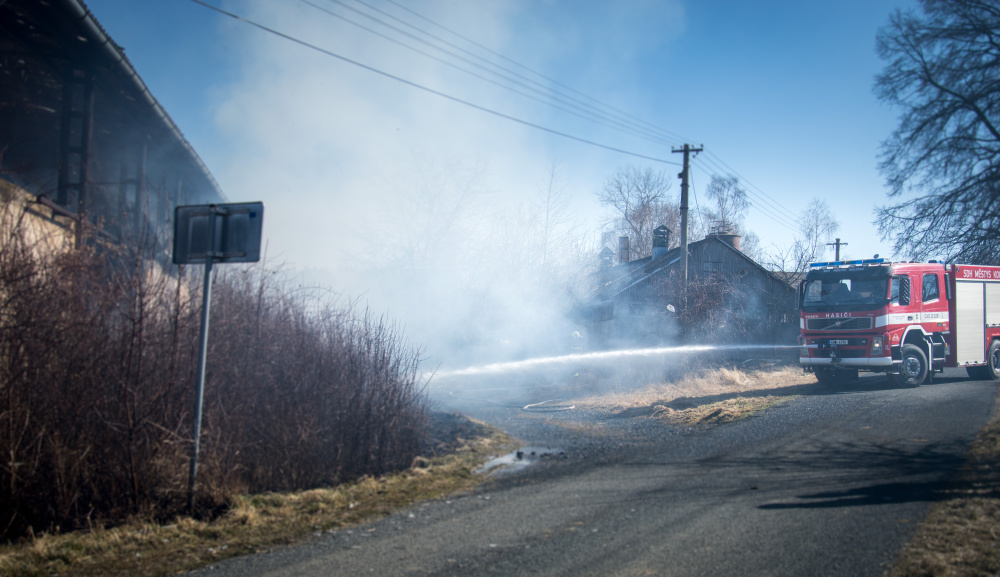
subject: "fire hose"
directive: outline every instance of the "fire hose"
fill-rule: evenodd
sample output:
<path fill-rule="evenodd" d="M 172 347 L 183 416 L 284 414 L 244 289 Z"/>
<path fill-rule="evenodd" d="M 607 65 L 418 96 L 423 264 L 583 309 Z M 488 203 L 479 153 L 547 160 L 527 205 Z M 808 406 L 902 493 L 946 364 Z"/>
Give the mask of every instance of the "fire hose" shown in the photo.
<path fill-rule="evenodd" d="M 536 403 L 526 405 L 521 409 L 527 412 L 553 412 L 570 410 L 575 409 L 575 405 L 550 405 L 547 403 L 553 403 L 555 399 L 548 400 Z"/>

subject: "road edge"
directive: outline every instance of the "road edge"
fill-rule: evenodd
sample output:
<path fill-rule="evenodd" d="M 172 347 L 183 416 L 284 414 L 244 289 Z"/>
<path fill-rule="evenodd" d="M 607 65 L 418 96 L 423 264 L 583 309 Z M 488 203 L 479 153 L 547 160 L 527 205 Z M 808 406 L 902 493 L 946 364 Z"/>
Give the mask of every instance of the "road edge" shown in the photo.
<path fill-rule="evenodd" d="M 926 516 L 918 525 L 914 536 L 902 548 L 893 564 L 885 573 L 888 577 L 909 577 L 965 575 L 1000 575 L 1000 390 L 994 398 L 990 421 L 979 431 L 969 450 L 961 467 L 940 489 Z"/>

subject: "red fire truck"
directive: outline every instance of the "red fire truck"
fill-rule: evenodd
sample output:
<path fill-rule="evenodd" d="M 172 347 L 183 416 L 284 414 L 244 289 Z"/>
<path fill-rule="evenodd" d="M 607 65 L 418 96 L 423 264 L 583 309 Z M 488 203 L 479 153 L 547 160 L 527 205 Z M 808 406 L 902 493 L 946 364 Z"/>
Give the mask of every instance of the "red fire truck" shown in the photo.
<path fill-rule="evenodd" d="M 947 265 L 933 260 L 927 263 L 891 262 L 879 259 L 813 263 L 800 286 L 800 364 L 808 371 L 814 371 L 821 384 L 856 379 L 859 371 L 884 372 L 900 384 L 915 386 L 930 380 L 946 367 L 965 367 L 971 378 L 1000 380 L 1000 267 L 965 265 Z"/>

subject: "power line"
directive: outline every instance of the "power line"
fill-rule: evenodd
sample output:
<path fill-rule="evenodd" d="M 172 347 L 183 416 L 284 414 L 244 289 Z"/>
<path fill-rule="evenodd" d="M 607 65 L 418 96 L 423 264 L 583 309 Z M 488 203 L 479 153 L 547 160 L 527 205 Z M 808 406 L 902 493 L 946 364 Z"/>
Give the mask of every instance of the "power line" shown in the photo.
<path fill-rule="evenodd" d="M 780 214 L 773 211 L 764 203 L 759 201 L 753 192 L 748 190 L 748 194 L 751 198 L 750 206 L 757 211 L 770 219 L 776 223 L 788 229 L 793 232 L 798 232 L 798 226 L 797 221 L 791 222 Z M 699 165 L 695 165 L 709 176 L 716 174 Z"/>
<path fill-rule="evenodd" d="M 660 134 L 663 138 L 671 137 L 667 144 L 692 141 L 692 140 L 655 126 L 644 120 L 581 92 L 546 75 L 521 64 L 486 46 L 430 19 L 410 8 L 394 0 L 385 0 L 385 1 L 442 30 L 496 57 L 538 77 L 553 85 L 558 86 L 566 90 L 613 112 L 621 118 L 629 119 L 634 124 L 644 126 L 650 130 Z M 354 0 L 360 3 L 370 6 L 365 0 Z M 492 63 L 490 65 L 499 66 Z M 425 34 L 431 34 L 424 31 Z"/>
<path fill-rule="evenodd" d="M 539 72 L 525 66 L 437 22 L 394 0 L 384 0 L 425 22 L 511 64 L 551 83 L 562 87 L 620 115 L 636 120 L 643 130 L 642 137 L 666 144 L 674 143 L 660 135 L 668 135 L 685 140 L 689 140 L 669 132 L 590 97 Z M 734 175 L 740 179 L 752 200 L 752 206 L 766 216 L 790 230 L 795 231 L 799 228 L 799 217 L 786 208 L 736 171 L 710 150 L 702 162 L 713 166 L 717 172 Z M 509 72 L 513 72 L 509 68 L 501 67 L 458 46 L 371 5 L 364 0 L 354 0 L 382 14 L 450 46 Z M 329 0 L 343 4 L 342 0 Z M 636 123 L 628 122 L 627 125 L 636 126 Z M 518 77 L 526 78 L 523 74 Z"/>
<path fill-rule="evenodd" d="M 741 182 L 747 184 L 744 188 L 748 195 L 754 199 L 757 208 L 762 209 L 772 218 L 789 228 L 793 230 L 800 228 L 800 217 L 786 209 L 779 203 L 764 193 L 750 182 L 745 180 L 742 176 L 725 165 L 709 159 L 704 163 L 713 166 L 711 172 L 718 174 L 729 174 L 739 178 Z M 710 172 L 705 166 L 699 165 L 699 169 Z"/>
<path fill-rule="evenodd" d="M 565 87 L 569 93 L 551 87 L 514 70 L 494 62 L 362 0 L 354 0 L 359 4 L 442 44 L 485 64 L 478 63 L 400 29 L 377 17 L 348 6 L 343 0 L 328 0 L 379 24 L 498 77 L 507 82 L 511 82 L 544 97 L 554 99 L 558 104 L 538 99 L 491 80 L 487 81 L 519 94 L 587 120 L 658 143 L 668 145 L 676 144 L 678 140 L 665 137 L 670 134 L 649 123 L 636 118 L 607 105 L 503 56 L 468 38 L 441 25 L 398 3 L 393 4 L 483 50 L 528 71 L 554 85 Z M 473 76 L 486 80 L 482 76 L 459 68 Z M 314 6 L 309 0 L 299 0 Z M 345 20 L 342 15 L 330 14 Z M 592 101 L 600 105 L 589 104 L 586 100 Z M 438 60 L 454 68 L 453 64 Z M 578 98 L 572 94 L 578 94 L 584 98 Z M 385 38 L 381 33 L 374 33 L 379 36 Z M 424 54 L 412 47 L 406 47 Z"/>
<path fill-rule="evenodd" d="M 748 198 L 752 207 L 761 213 L 782 226 L 792 231 L 797 231 L 800 227 L 797 220 L 791 220 L 779 212 L 775 211 L 773 207 L 763 200 L 751 189 L 743 187 L 743 191 L 747 193 Z M 713 176 L 719 173 L 712 173 L 705 171 L 709 175 Z M 705 168 L 698 166 L 703 170 Z"/>
<path fill-rule="evenodd" d="M 540 96 L 536 96 L 453 63 L 408 44 L 316 4 L 310 0 L 298 0 L 301 2 L 332 17 L 337 18 L 371 34 L 459 71 L 529 99 L 578 117 L 607 127 L 663 144 L 671 144 L 647 130 L 626 125 L 584 103 L 577 104 L 557 93 L 554 101 L 548 90 L 542 90 L 531 85 L 541 86 L 538 83 L 515 73 L 515 75 L 524 78 L 531 84 L 526 83 L 489 69 L 480 64 L 442 48 L 371 15 L 360 11 L 339 0 L 328 0 L 410 39 L 414 40 L 495 76 L 502 80 L 524 88 Z"/>
<path fill-rule="evenodd" d="M 682 138 L 676 135 L 604 103 L 525 66 L 412 10 L 393 0 L 386 1 L 422 20 L 500 59 L 598 105 L 591 105 L 580 99 L 552 89 L 513 70 L 491 61 L 361 0 L 356 2 L 403 25 L 504 72 L 500 73 L 414 35 L 377 17 L 346 5 L 342 0 L 329 0 L 386 28 L 495 76 L 506 82 L 520 86 L 542 97 L 532 95 L 447 61 L 315 4 L 309 0 L 300 1 L 333 17 L 338 18 L 365 31 L 460 71 L 530 99 L 587 120 L 661 144 L 672 144 L 676 141 L 666 137 Z M 367 65 L 199 0 L 191 0 L 197 4 L 318 52 L 410 86 L 480 111 L 564 138 L 633 157 L 671 165 L 680 164 L 665 159 L 641 154 L 580 137 L 500 112 Z M 739 174 L 714 153 L 710 152 L 697 166 L 711 176 L 712 172 L 700 165 L 711 165 L 717 173 L 731 174 L 740 178 L 752 199 L 751 206 L 780 225 L 793 231 L 798 229 L 798 217 Z"/>
<path fill-rule="evenodd" d="M 758 208 L 763 208 L 771 217 L 785 226 L 794 230 L 799 228 L 799 217 L 786 209 L 769 196 L 764 193 L 725 164 L 713 159 L 709 159 L 705 162 L 699 164 L 699 168 L 710 174 L 731 174 L 747 185 L 744 189 L 750 197 L 754 199 Z M 714 170 L 709 170 L 701 164 L 707 164 L 712 166 Z"/>
<path fill-rule="evenodd" d="M 698 199 L 694 177 L 694 173 L 692 171 L 690 175 L 690 181 L 691 191 L 694 196 L 696 207 L 696 211 L 698 212 L 699 216 L 703 223 L 705 222 L 705 218 L 704 213 L 700 207 Z"/>
<path fill-rule="evenodd" d="M 771 197 L 732 168 L 713 152 L 709 151 L 707 155 L 709 160 L 714 164 L 724 166 L 726 172 L 739 177 L 741 181 L 758 192 L 763 197 L 769 201 L 768 204 L 787 215 L 794 220 L 798 220 L 799 217 L 786 209 L 782 204 Z"/>
<path fill-rule="evenodd" d="M 284 33 L 234 13 L 222 9 L 201 0 L 189 0 L 195 3 L 216 12 L 257 28 L 261 30 L 355 66 L 426 92 L 486 113 L 526 126 L 558 136 L 592 146 L 630 156 L 660 163 L 679 166 L 679 163 L 618 148 L 556 130 L 488 108 L 387 72 L 320 47 L 298 38 Z"/>

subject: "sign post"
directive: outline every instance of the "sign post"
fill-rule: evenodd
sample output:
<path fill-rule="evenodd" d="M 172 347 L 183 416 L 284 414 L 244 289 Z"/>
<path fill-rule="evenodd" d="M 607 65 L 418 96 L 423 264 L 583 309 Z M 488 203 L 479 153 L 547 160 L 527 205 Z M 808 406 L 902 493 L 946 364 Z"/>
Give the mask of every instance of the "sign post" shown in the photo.
<path fill-rule="evenodd" d="M 174 264 L 204 264 L 203 299 L 200 324 L 194 421 L 189 473 L 188 509 L 193 512 L 200 441 L 211 300 L 211 278 L 213 263 L 255 262 L 259 261 L 263 215 L 263 203 L 250 203 L 179 206 L 175 208 L 173 259 Z"/>

